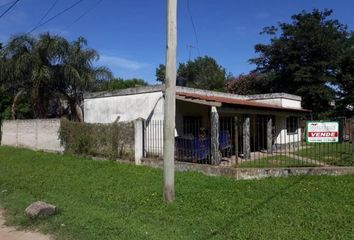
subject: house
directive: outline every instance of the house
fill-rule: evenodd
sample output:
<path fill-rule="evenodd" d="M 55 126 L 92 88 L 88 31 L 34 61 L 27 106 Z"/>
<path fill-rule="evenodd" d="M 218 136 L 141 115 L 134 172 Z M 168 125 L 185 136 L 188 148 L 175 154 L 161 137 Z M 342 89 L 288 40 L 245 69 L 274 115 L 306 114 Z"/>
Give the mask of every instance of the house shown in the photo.
<path fill-rule="evenodd" d="M 216 164 L 220 163 L 221 159 L 234 157 L 246 160 L 252 158 L 252 153 L 259 152 L 270 153 L 276 151 L 285 151 L 299 144 L 302 140 L 302 132 L 299 122 L 300 118 L 312 112 L 301 107 L 301 97 L 284 93 L 277 93 L 254 95 L 238 95 L 177 86 L 176 91 L 176 160 L 202 162 Z M 117 121 L 133 121 L 137 119 L 143 119 L 144 139 L 144 156 L 161 156 L 163 147 L 162 143 L 163 135 L 164 104 L 163 85 L 158 85 L 105 92 L 89 93 L 84 94 L 84 121 L 90 123 L 111 123 Z"/>

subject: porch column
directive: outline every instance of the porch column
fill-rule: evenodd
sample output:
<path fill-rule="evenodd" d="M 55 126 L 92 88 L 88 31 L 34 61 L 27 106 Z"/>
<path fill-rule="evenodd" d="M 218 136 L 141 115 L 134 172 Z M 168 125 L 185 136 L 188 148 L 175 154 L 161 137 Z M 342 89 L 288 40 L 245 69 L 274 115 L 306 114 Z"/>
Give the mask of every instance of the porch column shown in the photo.
<path fill-rule="evenodd" d="M 243 151 L 244 159 L 249 160 L 251 156 L 250 143 L 250 118 L 247 114 L 244 118 L 243 125 Z"/>
<path fill-rule="evenodd" d="M 219 144 L 219 116 L 217 110 L 215 106 L 212 106 L 211 109 L 211 114 L 210 118 L 211 126 L 211 164 L 215 165 L 220 163 Z"/>
<path fill-rule="evenodd" d="M 239 147 L 239 141 L 238 143 L 239 138 L 238 140 L 239 133 L 238 131 L 239 121 L 237 116 L 235 116 L 234 119 L 234 144 L 235 156 L 236 164 L 238 164 Z"/>
<path fill-rule="evenodd" d="M 272 134 L 272 119 L 273 118 L 269 117 L 267 123 L 267 153 L 271 154 L 272 152 L 272 137 L 273 139 Z"/>

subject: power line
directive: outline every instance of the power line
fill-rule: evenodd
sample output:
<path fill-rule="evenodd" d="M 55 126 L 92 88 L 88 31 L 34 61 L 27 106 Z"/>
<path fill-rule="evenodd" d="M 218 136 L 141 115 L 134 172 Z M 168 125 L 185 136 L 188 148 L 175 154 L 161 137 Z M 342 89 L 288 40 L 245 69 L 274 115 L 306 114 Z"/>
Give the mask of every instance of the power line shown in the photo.
<path fill-rule="evenodd" d="M 57 4 L 58 0 L 55 0 L 53 3 L 43 16 L 39 21 L 37 24 L 38 25 L 42 23 L 42 22 L 48 15 L 55 6 Z"/>
<path fill-rule="evenodd" d="M 190 62 L 191 58 L 191 52 L 194 47 L 195 50 L 196 47 L 190 44 L 189 45 L 188 43 L 187 48 L 189 51 L 189 59 L 188 59 Z"/>
<path fill-rule="evenodd" d="M 190 8 L 190 2 L 191 1 L 187 0 L 187 7 L 188 13 L 190 17 L 191 22 L 193 29 L 196 41 L 196 48 L 198 52 L 199 58 L 200 56 L 200 54 L 199 43 L 196 29 L 193 18 Z"/>
<path fill-rule="evenodd" d="M 17 0 L 13 2 L 0 16 L 0 18 L 1 18 L 15 6 L 20 0 Z"/>
<path fill-rule="evenodd" d="M 76 23 L 82 18 L 95 8 L 104 0 L 98 0 L 96 3 L 89 8 L 82 14 L 71 23 L 65 28 L 69 28 Z"/>
<path fill-rule="evenodd" d="M 84 0 L 79 0 L 75 2 L 75 3 L 64 9 L 52 17 L 40 24 L 31 29 L 28 33 L 31 33 L 37 29 L 51 21 L 57 17 L 68 11 L 83 1 Z"/>
<path fill-rule="evenodd" d="M 0 8 L 4 7 L 13 3 L 14 2 L 16 2 L 14 1 L 16 0 L 5 3 L 1 5 L 0 4 Z"/>

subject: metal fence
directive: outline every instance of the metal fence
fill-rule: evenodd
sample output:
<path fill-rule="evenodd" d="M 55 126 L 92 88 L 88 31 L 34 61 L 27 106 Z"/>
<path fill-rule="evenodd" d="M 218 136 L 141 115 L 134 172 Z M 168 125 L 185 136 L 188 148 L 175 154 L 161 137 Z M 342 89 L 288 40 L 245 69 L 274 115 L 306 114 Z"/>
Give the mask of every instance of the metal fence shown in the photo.
<path fill-rule="evenodd" d="M 219 150 L 219 164 L 243 168 L 305 167 L 354 166 L 352 135 L 353 126 L 352 119 L 344 118 L 331 119 L 339 123 L 339 141 L 336 143 L 308 143 L 306 140 L 306 120 L 299 117 L 289 117 L 281 124 L 274 116 L 260 115 L 251 115 L 249 116 L 220 116 L 219 121 L 219 132 L 218 136 Z M 203 123 L 199 118 L 186 118 L 183 122 L 182 133 L 175 137 L 175 160 L 206 164 L 216 163 L 211 161 L 211 146 L 210 125 Z M 163 152 L 163 120 L 153 120 L 145 124 L 144 139 L 144 147 L 145 157 L 150 158 L 162 158 Z"/>

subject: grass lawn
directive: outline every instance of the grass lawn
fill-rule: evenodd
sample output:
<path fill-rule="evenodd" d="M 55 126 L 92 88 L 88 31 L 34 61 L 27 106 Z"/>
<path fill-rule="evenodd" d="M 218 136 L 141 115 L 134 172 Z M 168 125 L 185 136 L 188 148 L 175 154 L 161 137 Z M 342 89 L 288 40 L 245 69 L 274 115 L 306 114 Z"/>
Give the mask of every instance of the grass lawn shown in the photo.
<path fill-rule="evenodd" d="M 299 160 L 301 159 L 292 158 L 288 156 L 284 155 L 275 155 L 273 156 L 265 157 L 254 160 L 251 160 L 243 162 L 237 166 L 235 167 L 246 168 L 262 168 L 266 167 L 266 168 L 287 167 L 307 167 L 316 166 L 313 164 L 311 164 L 304 161 Z"/>
<path fill-rule="evenodd" d="M 246 181 L 241 181 L 220 177 L 209 177 L 195 173 L 176 173 L 176 202 L 172 204 L 164 204 L 161 197 L 162 181 L 162 174 L 161 170 L 114 163 L 106 161 L 95 161 L 73 156 L 44 153 L 5 147 L 0 147 L 0 205 L 7 210 L 8 223 L 30 228 L 34 227 L 55 234 L 60 239 L 80 239 L 84 240 L 105 239 L 237 239 L 354 239 L 354 175 L 336 177 L 326 176 L 308 176 Z M 45 200 L 58 206 L 59 210 L 58 214 L 46 220 L 28 220 L 22 212 L 28 204 L 36 200 Z"/>
<path fill-rule="evenodd" d="M 353 166 L 354 164 L 353 160 L 352 147 L 351 143 L 345 142 L 347 143 L 328 143 L 306 144 L 307 148 L 298 151 L 296 154 L 319 161 L 332 165 L 339 166 Z"/>

